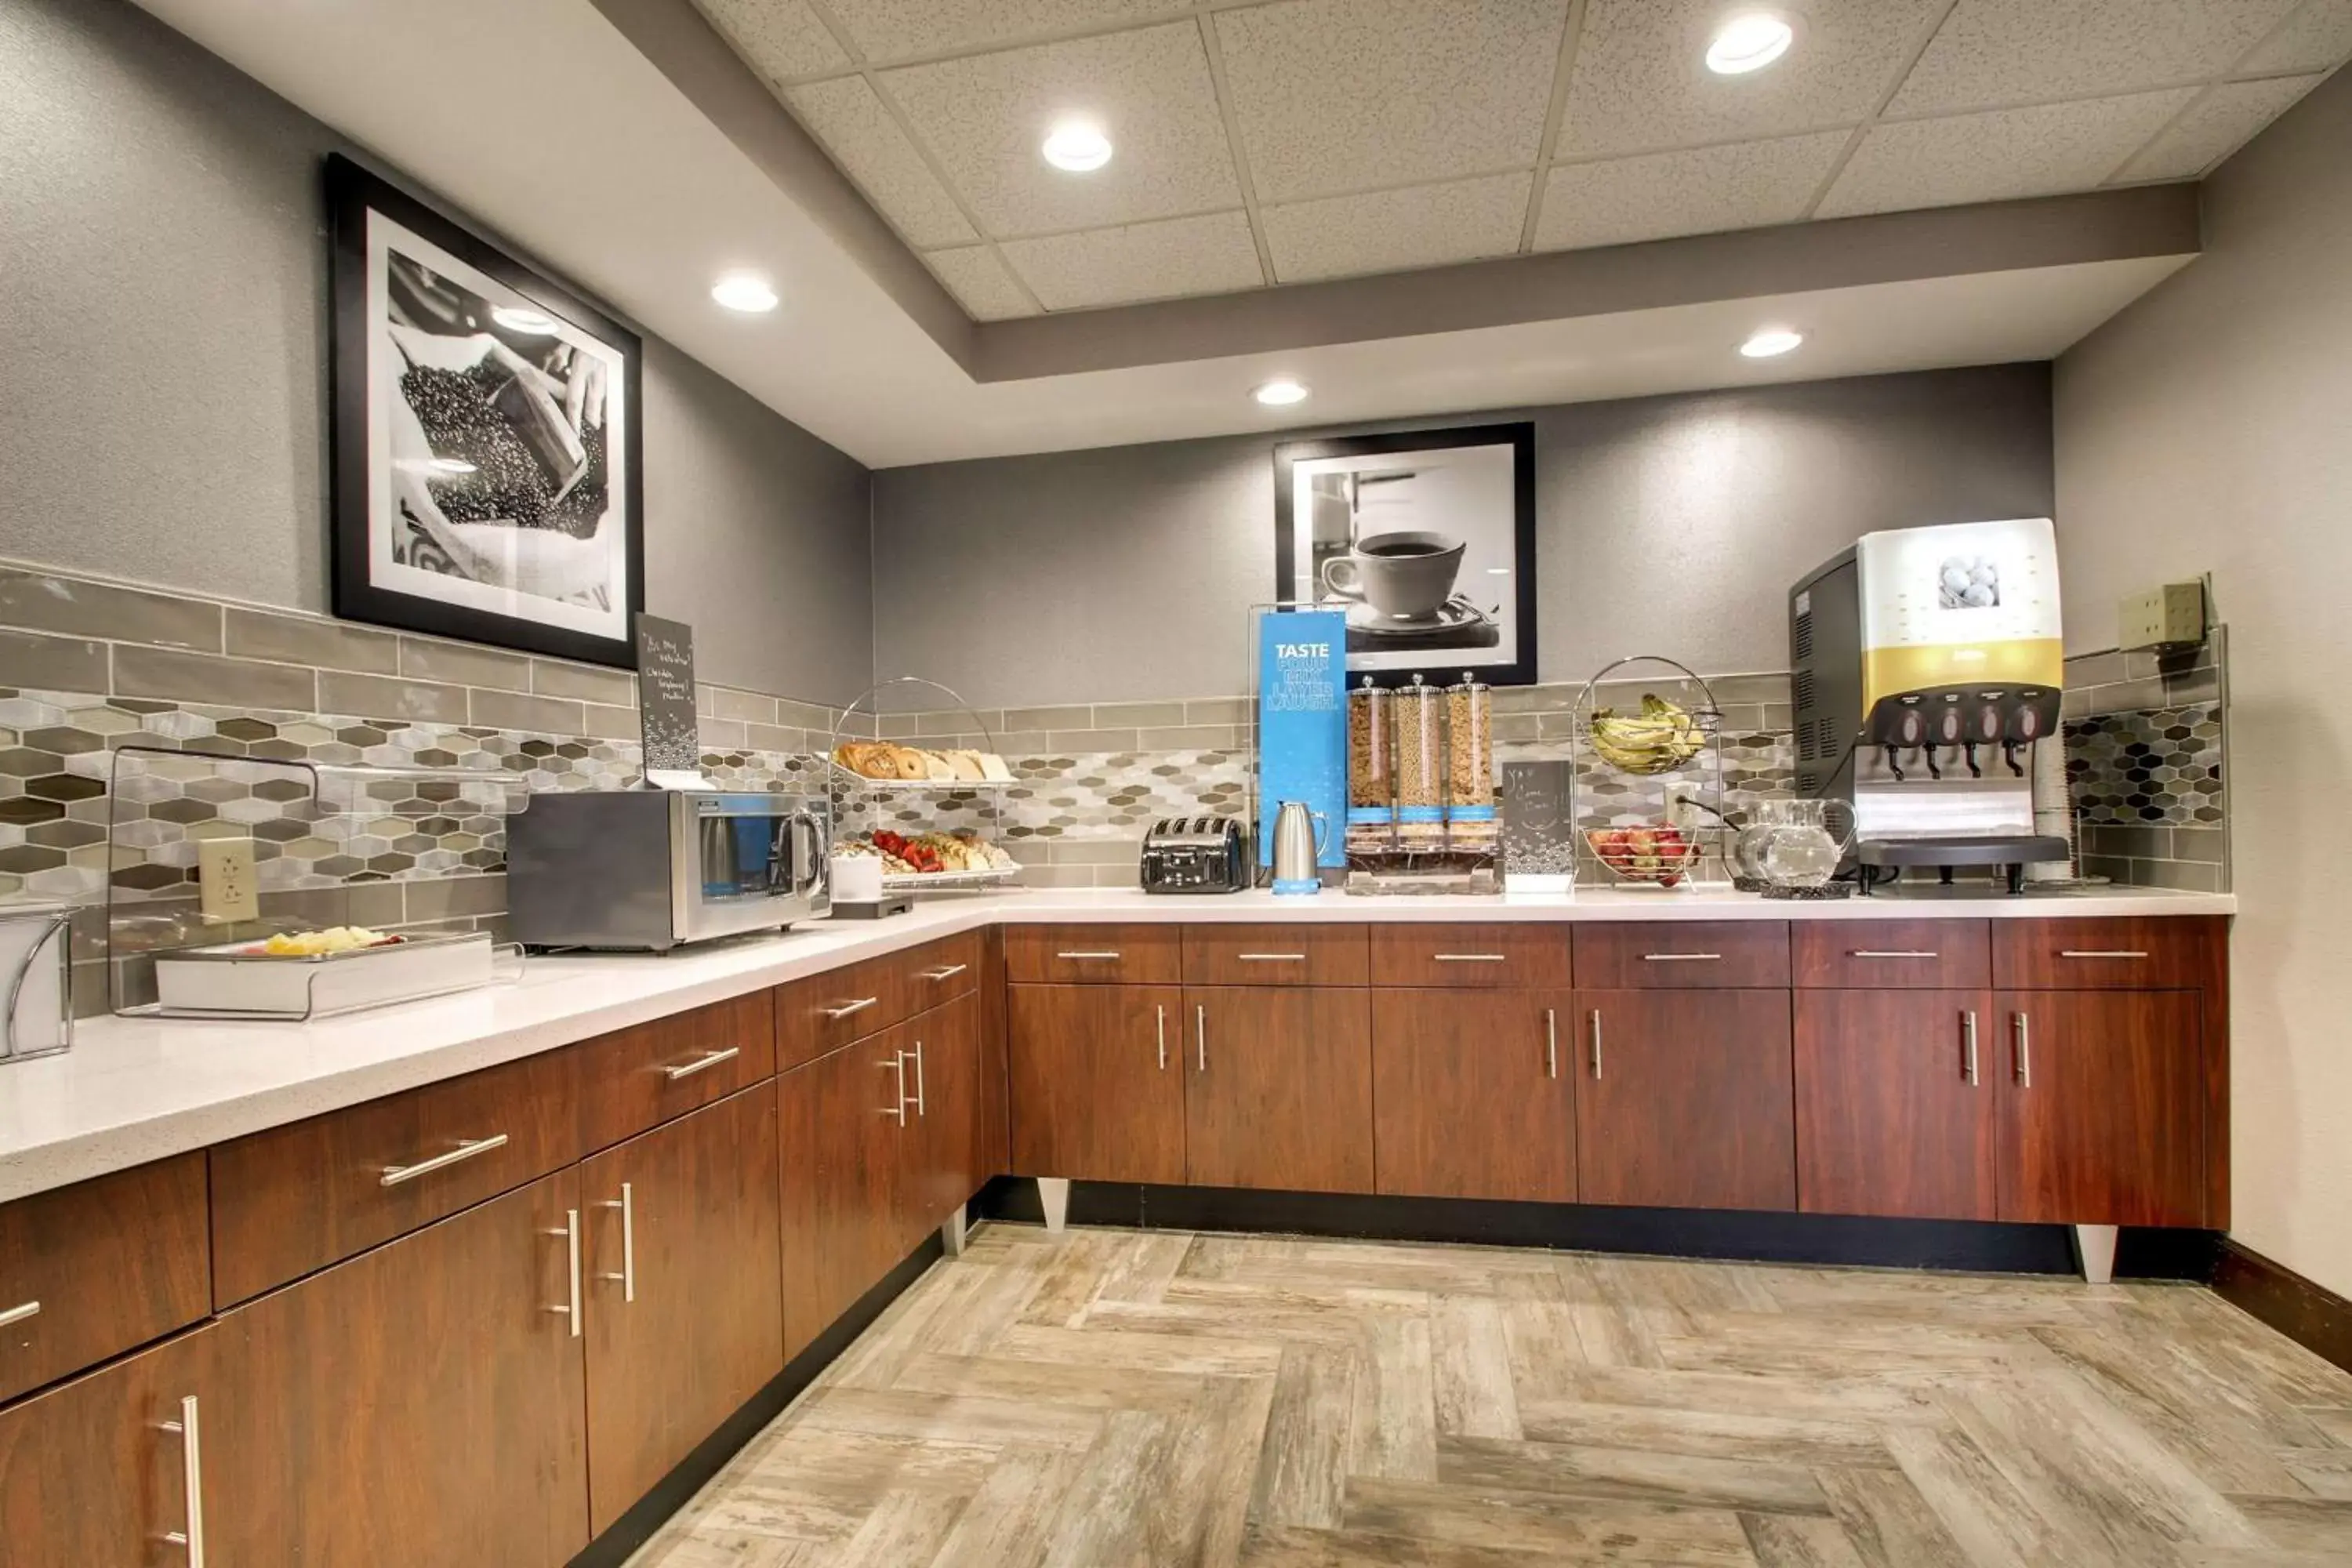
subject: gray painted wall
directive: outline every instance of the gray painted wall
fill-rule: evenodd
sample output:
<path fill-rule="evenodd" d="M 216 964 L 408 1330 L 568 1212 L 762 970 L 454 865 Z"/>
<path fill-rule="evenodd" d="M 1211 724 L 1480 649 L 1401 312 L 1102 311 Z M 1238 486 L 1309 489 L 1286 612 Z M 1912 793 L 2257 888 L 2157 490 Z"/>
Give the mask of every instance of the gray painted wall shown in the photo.
<path fill-rule="evenodd" d="M 0 555 L 278 605 L 326 609 L 326 241 L 318 163 L 341 142 L 329 129 L 121 0 L 0 0 Z M 868 679 L 870 584 L 866 470 L 664 344 L 648 340 L 645 384 L 649 609 L 696 624 L 702 673 L 712 680 L 818 700 L 847 701 Z"/>
<path fill-rule="evenodd" d="M 2352 569 L 2352 71 L 2323 86 L 2222 167 L 2206 184 L 2204 255 L 2059 360 L 2054 384 L 2061 555 L 2071 603 L 2070 642 L 2090 647 L 2114 640 L 2113 604 L 2124 592 L 2212 571 L 2218 609 L 2229 618 L 2233 884 L 2242 905 L 2233 931 L 2232 1113 L 2233 1232 L 2249 1246 L 2341 1294 L 2352 1289 L 2352 1053 L 2344 1048 L 2342 957 L 2352 939 L 2332 808 L 2352 760 L 2339 712 L 2352 669 L 2352 628 L 2343 589 Z"/>
<path fill-rule="evenodd" d="M 2028 364 L 1852 379 L 1380 425 L 1381 429 L 1531 418 L 1537 423 L 1540 676 L 1577 680 L 1625 652 L 1663 652 L 1710 672 L 1786 668 L 1785 590 L 1799 574 L 1873 529 L 2051 512 L 2053 491 L 2048 366 Z M 874 478 L 877 671 L 939 674 L 980 706 L 1160 699 L 1247 690 L 1246 606 L 1273 595 L 1273 435 L 1152 445 L 880 470 Z"/>

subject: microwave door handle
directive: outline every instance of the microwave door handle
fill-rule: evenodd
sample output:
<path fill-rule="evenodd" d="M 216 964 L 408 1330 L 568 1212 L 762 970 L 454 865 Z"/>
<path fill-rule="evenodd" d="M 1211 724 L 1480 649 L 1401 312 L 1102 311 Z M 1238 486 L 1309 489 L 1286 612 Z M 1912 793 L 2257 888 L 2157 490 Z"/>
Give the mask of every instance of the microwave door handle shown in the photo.
<path fill-rule="evenodd" d="M 822 879 L 825 868 L 823 852 L 823 833 L 813 813 L 803 808 L 795 810 L 788 820 L 786 829 L 792 847 L 792 892 L 796 896 L 814 889 Z M 803 842 L 805 846 L 805 873 L 803 869 Z M 805 841 L 803 837 L 803 827 L 806 831 Z"/>

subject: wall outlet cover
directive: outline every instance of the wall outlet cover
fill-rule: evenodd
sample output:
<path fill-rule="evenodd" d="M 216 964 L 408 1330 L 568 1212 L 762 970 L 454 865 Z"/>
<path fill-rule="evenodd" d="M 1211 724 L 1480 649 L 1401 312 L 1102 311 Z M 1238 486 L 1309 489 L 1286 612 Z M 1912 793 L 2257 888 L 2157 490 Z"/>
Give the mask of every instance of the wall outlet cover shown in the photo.
<path fill-rule="evenodd" d="M 200 839 L 198 846 L 201 913 L 206 923 L 231 923 L 257 920 L 259 915 L 253 841 L 248 837 Z"/>

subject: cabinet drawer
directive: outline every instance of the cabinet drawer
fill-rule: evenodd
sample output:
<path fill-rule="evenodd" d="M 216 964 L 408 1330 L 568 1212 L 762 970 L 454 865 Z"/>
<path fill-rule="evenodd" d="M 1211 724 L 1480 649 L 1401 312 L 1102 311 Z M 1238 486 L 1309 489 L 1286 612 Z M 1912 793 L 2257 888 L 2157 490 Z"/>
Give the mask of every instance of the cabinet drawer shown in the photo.
<path fill-rule="evenodd" d="M 772 1076 L 776 1068 L 772 992 L 764 990 L 588 1040 L 578 1047 L 583 1150 L 603 1150 Z"/>
<path fill-rule="evenodd" d="M 567 1047 L 216 1145 L 210 1152 L 215 1300 L 222 1308 L 356 1254 L 566 1165 L 580 1158 L 579 1052 Z"/>
<path fill-rule="evenodd" d="M 977 930 L 920 947 L 902 955 L 908 964 L 908 1016 L 933 1007 L 977 989 L 984 961 L 985 932 Z"/>
<path fill-rule="evenodd" d="M 2226 922 L 2219 917 L 2105 917 L 2075 919 L 2002 920 L 1992 922 L 1992 974 L 1995 986 L 2036 989 L 2127 990 L 2216 987 L 2220 983 L 2226 941 Z"/>
<path fill-rule="evenodd" d="M 1787 987 L 1790 978 L 1790 933 L 1784 921 L 1654 921 L 1577 925 L 1572 938 L 1578 989 L 1758 988 Z"/>
<path fill-rule="evenodd" d="M 1007 978 L 1015 983 L 1096 984 L 1174 984 L 1181 978 L 1181 928 L 1171 924 L 1087 924 L 1065 925 L 1011 925 L 1005 931 Z"/>
<path fill-rule="evenodd" d="M 194 1321 L 209 1313 L 212 1303 L 205 1155 L 199 1151 L 0 1205 L 0 1401 L 22 1394 Z"/>
<path fill-rule="evenodd" d="M 1800 988 L 1944 990 L 1984 987 L 1990 983 L 1988 921 L 1967 920 L 1922 919 L 1885 921 L 1826 920 L 1791 922 L 1790 942 L 1795 984 Z"/>
<path fill-rule="evenodd" d="M 1553 924 L 1519 922 L 1468 923 L 1373 924 L 1370 935 L 1370 979 L 1375 986 L 1457 987 L 1561 987 L 1569 984 L 1570 950 L 1565 929 Z"/>
<path fill-rule="evenodd" d="M 1286 923 L 1239 925 L 1203 925 L 1182 928 L 1182 973 L 1187 984 L 1215 985 L 1257 984 L 1365 985 L 1369 956 L 1367 932 L 1361 926 Z"/>
<path fill-rule="evenodd" d="M 911 949 L 860 961 L 776 988 L 777 1068 L 784 1069 L 798 1066 L 977 988 L 983 959 L 984 933 L 974 931 Z"/>

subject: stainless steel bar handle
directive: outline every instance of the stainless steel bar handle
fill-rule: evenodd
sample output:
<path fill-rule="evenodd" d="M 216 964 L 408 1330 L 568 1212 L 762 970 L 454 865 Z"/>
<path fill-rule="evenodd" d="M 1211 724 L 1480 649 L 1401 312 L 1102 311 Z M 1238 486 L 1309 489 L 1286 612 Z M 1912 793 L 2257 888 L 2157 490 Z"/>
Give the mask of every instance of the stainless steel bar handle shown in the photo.
<path fill-rule="evenodd" d="M 1159 1070 L 1165 1071 L 1168 1065 L 1168 1055 L 1165 1026 L 1165 1005 L 1157 1005 L 1155 1008 L 1155 1028 Z"/>
<path fill-rule="evenodd" d="M 1206 1073 L 1205 1026 L 1205 1005 L 1196 1005 L 1197 1068 L 1200 1072 Z"/>
<path fill-rule="evenodd" d="M 633 1184 L 622 1183 L 620 1199 L 601 1201 L 600 1206 L 619 1211 L 622 1219 L 623 1263 L 620 1272 L 600 1271 L 598 1278 L 623 1283 L 625 1302 L 633 1304 L 635 1300 L 634 1254 L 634 1217 Z"/>
<path fill-rule="evenodd" d="M 184 1548 L 189 1568 L 204 1568 L 206 1560 L 202 1488 L 202 1459 L 198 1397 L 192 1394 L 180 1399 L 180 1419 L 160 1423 L 161 1430 L 177 1435 L 182 1438 L 183 1458 L 184 1530 L 163 1533 L 162 1540 L 166 1543 Z"/>
<path fill-rule="evenodd" d="M 1880 960 L 1932 960 L 1940 956 L 1937 950 L 1851 950 L 1848 955 L 1853 958 Z"/>
<path fill-rule="evenodd" d="M 30 1319 L 39 1314 L 43 1307 L 39 1300 L 34 1300 L 0 1311 L 0 1328 L 9 1327 Z"/>
<path fill-rule="evenodd" d="M 1438 952 L 1432 954 L 1433 961 L 1442 963 L 1506 963 L 1507 955 L 1500 953 L 1472 952 L 1468 953 Z"/>
<path fill-rule="evenodd" d="M 709 1052 L 689 1062 L 670 1066 L 665 1068 L 667 1079 L 676 1081 L 689 1078 L 729 1060 L 736 1058 L 741 1054 L 740 1047 L 728 1047 Z"/>
<path fill-rule="evenodd" d="M 583 1289 L 580 1212 L 576 1207 L 566 1210 L 566 1223 L 562 1228 L 547 1230 L 546 1235 L 564 1237 L 567 1243 L 569 1297 L 567 1303 L 549 1306 L 547 1311 L 567 1317 L 570 1337 L 580 1338 L 583 1333 Z"/>
<path fill-rule="evenodd" d="M 2061 950 L 2060 956 L 2064 959 L 2085 960 L 2144 960 L 2149 956 L 2148 952 L 2131 950 Z"/>
<path fill-rule="evenodd" d="M 1115 961 L 1122 955 L 1118 950 L 1105 951 L 1063 951 L 1056 953 L 1056 959 L 1070 961 Z"/>
<path fill-rule="evenodd" d="M 1603 1036 L 1602 1016 L 1600 1010 L 1596 1009 L 1590 1013 L 1590 1023 L 1591 1040 L 1591 1071 L 1595 1081 L 1601 1079 L 1603 1072 Z"/>
<path fill-rule="evenodd" d="M 914 1101 L 917 1116 L 927 1117 L 927 1107 L 925 1092 L 923 1042 L 918 1040 L 911 1054 L 915 1064 L 916 1088 Z"/>
<path fill-rule="evenodd" d="M 449 1167 L 507 1145 L 509 1135 L 499 1133 L 484 1139 L 459 1141 L 455 1148 L 446 1152 L 408 1165 L 383 1167 L 379 1186 L 389 1188 Z"/>
<path fill-rule="evenodd" d="M 2016 1080 L 2021 1087 L 2031 1088 L 2030 1025 L 2027 1016 L 2021 1012 L 2013 1015 L 2013 1029 L 2016 1053 L 2015 1072 Z"/>
<path fill-rule="evenodd" d="M 1978 1016 L 1975 1011 L 1969 1010 L 1963 1013 L 1964 1058 L 1966 1081 L 1972 1087 L 1979 1084 Z"/>
<path fill-rule="evenodd" d="M 1667 952 L 1664 953 L 1644 953 L 1643 962 L 1698 962 L 1719 961 L 1723 955 L 1716 952 Z"/>
<path fill-rule="evenodd" d="M 969 965 L 965 963 L 955 963 L 921 972 L 922 978 L 935 982 L 942 982 L 967 971 Z"/>
<path fill-rule="evenodd" d="M 1238 962 L 1247 963 L 1305 962 L 1307 956 L 1305 952 L 1243 952 L 1235 955 Z"/>
<path fill-rule="evenodd" d="M 824 1009 L 824 1016 L 829 1019 L 837 1020 L 847 1017 L 878 1003 L 877 995 L 855 1000 L 841 1005 Z"/>
<path fill-rule="evenodd" d="M 1557 1079 L 1559 1075 L 1556 1009 L 1547 1008 L 1545 1015 L 1546 1019 L 1547 1072 L 1550 1079 Z"/>
<path fill-rule="evenodd" d="M 877 1065 L 896 1074 L 897 1083 L 891 1105 L 880 1113 L 898 1121 L 901 1126 L 905 1127 L 907 1100 L 905 1091 L 906 1082 L 905 1067 L 906 1052 L 895 1052 L 890 1058 Z"/>

